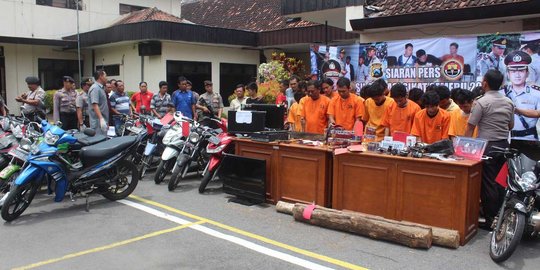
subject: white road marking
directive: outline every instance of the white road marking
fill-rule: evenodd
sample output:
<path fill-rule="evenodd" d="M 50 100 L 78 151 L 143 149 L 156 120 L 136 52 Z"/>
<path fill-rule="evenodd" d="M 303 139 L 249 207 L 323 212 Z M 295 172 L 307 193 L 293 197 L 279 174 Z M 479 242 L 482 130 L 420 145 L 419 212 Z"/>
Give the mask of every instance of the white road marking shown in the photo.
<path fill-rule="evenodd" d="M 189 227 L 190 228 L 214 237 L 219 238 L 244 247 L 260 253 L 269 256 L 303 267 L 309 269 L 314 269 L 327 270 L 334 269 L 318 264 L 275 250 L 257 244 L 238 237 L 220 232 L 202 225 L 194 225 Z M 192 222 L 181 218 L 180 218 L 141 204 L 128 200 L 120 200 L 119 202 L 147 213 L 173 222 L 182 225 L 190 223 Z"/>

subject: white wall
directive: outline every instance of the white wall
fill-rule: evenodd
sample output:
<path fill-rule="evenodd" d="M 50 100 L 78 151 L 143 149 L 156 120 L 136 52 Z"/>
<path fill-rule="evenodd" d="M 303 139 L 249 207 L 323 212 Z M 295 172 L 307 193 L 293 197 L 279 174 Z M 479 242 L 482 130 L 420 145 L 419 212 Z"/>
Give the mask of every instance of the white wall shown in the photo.
<path fill-rule="evenodd" d="M 76 10 L 38 5 L 35 4 L 36 0 L 0 0 L 0 9 L 3 13 L 0 17 L 0 36 L 24 37 L 29 38 L 54 39 L 59 39 L 66 36 L 76 34 L 77 30 Z M 156 7 L 161 10 L 176 16 L 180 16 L 180 0 L 83 0 L 83 10 L 79 12 L 80 32 L 85 32 L 107 27 L 120 18 L 119 9 L 119 3 L 139 6 L 150 7 Z"/>
<path fill-rule="evenodd" d="M 49 59 L 77 60 L 77 55 L 76 51 L 61 51 L 58 47 L 48 46 L 19 45 L 15 44 L 4 44 L 0 43 L 4 48 L 6 75 L 6 82 L 7 102 L 9 107 L 13 112 L 17 112 L 19 104 L 14 101 L 15 97 L 29 90 L 28 89 L 24 79 L 28 76 L 39 76 L 38 71 L 38 59 L 42 58 Z M 84 55 L 83 54 L 82 60 L 86 62 L 92 60 Z"/>
<path fill-rule="evenodd" d="M 259 65 L 259 52 L 255 50 L 246 50 L 239 48 L 231 48 L 205 45 L 168 42 L 162 42 L 162 56 L 144 56 L 144 80 L 148 83 L 150 91 L 157 92 L 159 81 L 166 81 L 167 77 L 166 64 L 167 60 L 182 61 L 191 61 L 212 62 L 212 77 L 214 84 L 214 89 L 220 89 L 220 63 L 251 64 Z M 137 41 L 129 44 L 105 47 L 95 49 L 95 54 L 96 66 L 103 65 L 121 64 L 119 76 L 109 76 L 109 78 L 120 79 L 124 81 L 128 91 L 138 91 L 138 84 L 141 80 L 141 58 L 138 54 Z M 124 60 L 122 64 L 122 56 Z"/>

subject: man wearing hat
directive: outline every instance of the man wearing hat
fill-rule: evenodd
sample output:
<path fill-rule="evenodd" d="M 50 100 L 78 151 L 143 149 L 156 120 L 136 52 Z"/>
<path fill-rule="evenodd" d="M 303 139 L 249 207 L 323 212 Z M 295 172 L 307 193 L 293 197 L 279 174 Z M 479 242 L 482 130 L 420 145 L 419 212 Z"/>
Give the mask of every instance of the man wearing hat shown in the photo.
<path fill-rule="evenodd" d="M 82 129 L 86 127 L 89 127 L 89 119 L 87 111 L 88 109 L 88 92 L 90 88 L 93 84 L 93 82 L 92 78 L 86 78 L 81 82 L 80 86 L 82 90 L 77 96 L 75 102 L 77 110 L 78 125 L 79 129 Z"/>
<path fill-rule="evenodd" d="M 521 50 L 525 52 L 530 56 L 532 61 L 530 65 L 529 66 L 529 71 L 528 82 L 533 85 L 539 86 L 540 88 L 540 57 L 538 54 L 539 44 L 535 43 L 527 43 L 521 47 Z"/>
<path fill-rule="evenodd" d="M 217 93 L 213 92 L 213 83 L 208 80 L 204 81 L 205 93 L 201 94 L 196 106 L 199 109 L 203 111 L 203 115 L 209 115 L 210 109 L 215 117 L 221 118 L 222 111 L 224 106 L 223 105 L 222 97 Z"/>
<path fill-rule="evenodd" d="M 41 87 L 39 78 L 32 76 L 25 78 L 29 91 L 15 98 L 16 101 L 23 103 L 22 107 L 22 111 L 27 118 L 31 120 L 37 120 L 35 116 L 39 116 L 42 118 L 46 117 L 45 113 L 43 112 L 44 104 L 45 91 Z"/>
<path fill-rule="evenodd" d="M 493 69 L 500 71 L 504 75 L 506 71 L 504 63 L 504 53 L 508 42 L 506 38 L 499 38 L 494 40 L 492 44 L 492 51 L 488 54 L 484 54 L 482 58 L 479 62 L 479 68 L 480 72 L 479 76 L 483 76 L 488 70 Z"/>
<path fill-rule="evenodd" d="M 514 51 L 506 56 L 504 60 L 505 64 L 507 67 L 507 76 L 510 82 L 504 89 L 505 95 L 512 100 L 516 108 L 514 116 L 514 127 L 511 132 L 512 140 L 538 140 L 538 134 L 536 128 L 539 116 L 536 112 L 540 110 L 540 92 L 526 85 L 527 78 L 529 74 L 529 65 L 532 60 L 528 54 L 522 51 Z M 531 115 L 530 111 L 535 112 Z"/>
<path fill-rule="evenodd" d="M 63 88 L 59 90 L 54 94 L 53 101 L 53 120 L 62 122 L 62 128 L 65 130 L 78 129 L 77 122 L 78 122 L 76 110 L 76 100 L 77 94 L 74 88 L 75 81 L 72 77 L 68 76 L 63 76 Z"/>

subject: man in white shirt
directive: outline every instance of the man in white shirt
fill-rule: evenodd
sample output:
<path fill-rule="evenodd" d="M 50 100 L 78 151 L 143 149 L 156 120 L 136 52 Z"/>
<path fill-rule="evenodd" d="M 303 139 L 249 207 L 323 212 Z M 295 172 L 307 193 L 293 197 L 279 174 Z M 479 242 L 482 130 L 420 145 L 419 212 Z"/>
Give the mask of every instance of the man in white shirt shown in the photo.
<path fill-rule="evenodd" d="M 237 111 L 241 109 L 241 106 L 246 104 L 247 97 L 246 99 L 245 96 L 245 92 L 244 85 L 242 84 L 238 84 L 240 85 L 237 85 L 235 90 L 234 92 L 236 96 L 230 103 L 230 110 L 233 111 Z"/>

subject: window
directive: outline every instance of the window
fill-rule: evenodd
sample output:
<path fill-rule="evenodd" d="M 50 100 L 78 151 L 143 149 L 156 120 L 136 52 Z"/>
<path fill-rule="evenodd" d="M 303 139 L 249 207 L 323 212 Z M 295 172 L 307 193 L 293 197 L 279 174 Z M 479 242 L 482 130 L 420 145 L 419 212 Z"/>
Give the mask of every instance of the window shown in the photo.
<path fill-rule="evenodd" d="M 61 8 L 76 9 L 77 7 L 77 2 L 81 2 L 79 4 L 79 10 L 82 10 L 82 0 L 36 0 L 36 4 L 39 5 L 55 7 Z"/>
<path fill-rule="evenodd" d="M 78 70 L 78 61 L 76 60 L 45 59 L 38 59 L 38 68 L 39 76 L 41 80 L 42 87 L 46 90 L 55 90 L 59 89 L 63 87 L 62 76 L 71 76 L 77 81 L 79 77 Z M 81 60 L 81 69 L 84 65 Z"/>
<path fill-rule="evenodd" d="M 235 89 L 236 85 L 241 84 L 247 85 L 247 84 L 256 80 L 257 72 L 257 65 L 238 64 L 220 63 L 220 80 L 221 94 L 225 106 L 229 106 L 228 97 L 233 94 Z"/>
<path fill-rule="evenodd" d="M 120 4 L 119 10 L 119 14 L 121 15 L 129 13 L 136 11 L 142 10 L 147 8 L 148 7 L 137 6 L 124 4 Z"/>
<path fill-rule="evenodd" d="M 120 66 L 119 64 L 115 64 L 113 65 L 108 65 L 96 66 L 96 69 L 94 70 L 102 69 L 106 72 L 107 76 L 120 76 Z"/>
<path fill-rule="evenodd" d="M 204 92 L 204 85 L 203 87 L 204 80 L 212 80 L 211 63 L 209 62 L 201 62 L 179 61 L 167 61 L 167 81 L 169 85 L 169 92 L 171 93 L 178 88 L 177 84 L 177 80 L 179 76 L 185 76 L 190 82 L 191 80 L 193 86 L 192 90 L 200 94 Z"/>

